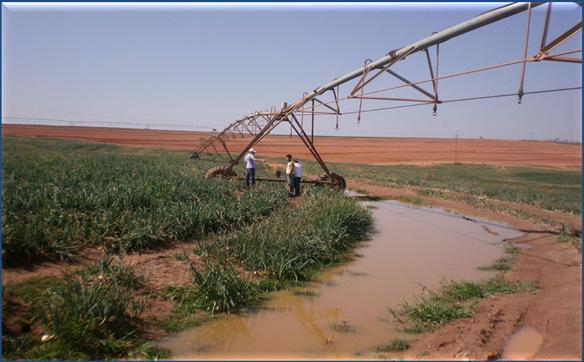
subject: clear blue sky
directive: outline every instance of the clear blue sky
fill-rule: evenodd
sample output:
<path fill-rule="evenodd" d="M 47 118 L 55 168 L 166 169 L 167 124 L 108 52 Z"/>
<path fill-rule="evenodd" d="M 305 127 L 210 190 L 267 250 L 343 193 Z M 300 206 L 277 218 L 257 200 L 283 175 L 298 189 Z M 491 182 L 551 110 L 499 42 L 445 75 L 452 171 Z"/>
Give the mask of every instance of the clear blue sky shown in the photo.
<path fill-rule="evenodd" d="M 463 4 L 453 5 L 331 4 L 193 5 L 189 4 L 161 5 L 24 5 L 4 3 L 2 25 L 3 116 L 41 117 L 89 121 L 144 122 L 202 125 L 221 128 L 242 115 L 299 99 L 303 93 L 361 66 L 365 58 L 378 59 L 390 50 L 402 47 L 502 4 Z M 526 96 L 521 106 L 514 98 L 441 105 L 437 116 L 433 117 L 430 106 L 365 114 L 359 126 L 354 115 L 341 116 L 340 131 L 334 131 L 334 117 L 317 117 L 317 134 L 337 135 L 436 137 L 477 137 L 511 139 L 564 139 L 581 141 L 581 90 L 563 93 Z M 526 17 L 523 13 L 445 43 L 441 46 L 440 73 L 444 74 L 522 58 Z M 517 91 L 520 65 L 455 80 L 439 81 L 439 92 L 443 99 Z M 527 64 L 525 91 L 582 85 L 581 65 L 551 62 Z M 550 37 L 561 33 L 581 19 L 581 8 L 574 4 L 554 4 Z M 395 66 L 395 70 L 414 81 L 429 78 L 422 52 Z M 530 54 L 534 54 L 539 46 L 545 6 L 533 10 Z M 384 75 L 366 89 L 377 89 L 400 83 Z M 581 33 L 557 50 L 582 48 Z M 388 106 L 396 104 L 382 101 L 365 101 L 364 108 Z M 342 104 L 342 111 L 354 110 L 358 103 L 353 101 Z M 416 95 L 408 91 L 399 91 L 395 96 Z M 340 91 L 344 96 L 350 88 L 345 85 Z"/>

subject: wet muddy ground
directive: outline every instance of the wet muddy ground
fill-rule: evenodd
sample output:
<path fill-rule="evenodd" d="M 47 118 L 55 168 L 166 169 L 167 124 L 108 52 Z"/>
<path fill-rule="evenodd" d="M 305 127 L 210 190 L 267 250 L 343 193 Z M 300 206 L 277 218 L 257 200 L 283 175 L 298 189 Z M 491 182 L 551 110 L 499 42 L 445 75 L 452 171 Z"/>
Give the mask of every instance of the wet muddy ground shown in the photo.
<path fill-rule="evenodd" d="M 504 240 L 519 237 L 521 233 L 509 227 L 480 220 L 472 220 L 437 209 L 412 207 L 392 201 L 365 203 L 372 208 L 377 230 L 370 240 L 361 244 L 356 251 L 358 255 L 352 262 L 334 267 L 320 274 L 317 280 L 301 288 L 272 293 L 269 300 L 262 308 L 224 317 L 160 341 L 160 345 L 171 350 L 174 359 L 304 358 L 363 358 L 371 354 L 375 347 L 397 336 L 402 336 L 390 319 L 387 307 L 397 307 L 401 302 L 411 300 L 425 288 L 437 288 L 444 279 L 476 280 L 493 276 L 490 272 L 480 271 L 476 267 L 489 264 L 504 254 Z"/>
<path fill-rule="evenodd" d="M 531 359 L 537 352 L 543 341 L 543 336 L 538 331 L 531 327 L 523 327 L 512 335 L 506 346 L 502 356 L 502 360 L 524 360 Z"/>

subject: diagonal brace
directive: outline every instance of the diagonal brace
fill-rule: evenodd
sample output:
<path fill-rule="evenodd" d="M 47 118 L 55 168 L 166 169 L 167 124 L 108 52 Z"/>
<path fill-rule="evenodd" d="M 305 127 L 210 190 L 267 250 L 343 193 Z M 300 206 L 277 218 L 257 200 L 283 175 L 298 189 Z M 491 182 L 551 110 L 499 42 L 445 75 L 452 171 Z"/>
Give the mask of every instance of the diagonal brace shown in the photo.
<path fill-rule="evenodd" d="M 431 99 L 434 100 L 434 95 L 422 88 L 412 82 L 399 74 L 387 68 L 386 72 L 387 72 L 396 78 L 407 84 L 413 88 L 417 90 Z"/>

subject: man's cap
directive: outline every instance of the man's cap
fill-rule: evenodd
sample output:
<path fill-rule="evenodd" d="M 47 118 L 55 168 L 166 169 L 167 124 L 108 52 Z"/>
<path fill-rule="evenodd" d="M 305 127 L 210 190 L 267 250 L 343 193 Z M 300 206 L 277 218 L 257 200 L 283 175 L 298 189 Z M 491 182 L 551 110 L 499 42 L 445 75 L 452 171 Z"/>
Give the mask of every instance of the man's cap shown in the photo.
<path fill-rule="evenodd" d="M 256 152 L 254 148 L 250 148 L 249 151 L 251 153 L 255 153 Z"/>

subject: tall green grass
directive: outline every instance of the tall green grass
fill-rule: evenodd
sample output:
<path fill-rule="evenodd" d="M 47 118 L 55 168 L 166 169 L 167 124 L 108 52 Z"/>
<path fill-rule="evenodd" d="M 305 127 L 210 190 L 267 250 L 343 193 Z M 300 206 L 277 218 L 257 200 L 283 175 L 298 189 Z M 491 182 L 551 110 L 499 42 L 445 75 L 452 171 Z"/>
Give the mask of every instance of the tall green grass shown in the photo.
<path fill-rule="evenodd" d="M 398 311 L 389 308 L 390 313 L 399 321 L 405 324 L 404 331 L 422 332 L 457 319 L 473 316 L 473 308 L 476 301 L 480 299 L 499 294 L 509 294 L 528 291 L 534 291 L 538 288 L 534 282 L 509 283 L 505 281 L 501 275 L 493 278 L 477 282 L 463 281 L 445 281 L 439 290 L 428 292 L 424 295 L 417 296 L 413 303 L 403 302 Z"/>
<path fill-rule="evenodd" d="M 231 268 L 218 263 L 207 264 L 204 273 L 193 269 L 193 283 L 197 286 L 196 301 L 196 306 L 212 314 L 221 312 L 230 313 L 238 310 L 242 307 L 252 304 L 260 300 L 258 288 L 256 284 L 241 277 Z"/>
<path fill-rule="evenodd" d="M 101 245 L 112 251 L 139 250 L 169 241 L 198 238 L 215 232 L 229 230 L 255 222 L 287 204 L 284 189 L 272 185 L 259 185 L 255 190 L 244 193 L 239 201 L 234 192 L 241 189 L 241 184 L 202 179 L 204 172 L 214 164 L 189 161 L 184 153 L 125 149 L 114 146 L 68 141 L 3 137 L 3 226 L 2 230 L 3 262 L 7 264 L 25 263 L 41 257 L 69 257 L 86 245 Z"/>
<path fill-rule="evenodd" d="M 365 240 L 373 227 L 373 221 L 369 211 L 362 207 L 355 201 L 334 190 L 314 189 L 304 197 L 303 202 L 296 208 L 283 209 L 260 222 L 243 228 L 215 241 L 210 247 L 216 255 L 230 256 L 240 261 L 251 271 L 260 271 L 277 280 L 307 280 L 318 270 L 325 266 L 339 261 L 346 257 L 346 253 L 358 241 Z"/>
<path fill-rule="evenodd" d="M 379 353 L 392 352 L 401 352 L 409 349 L 411 346 L 410 342 L 408 340 L 401 338 L 395 338 L 390 341 L 384 344 L 380 345 L 375 348 L 375 352 Z"/>
<path fill-rule="evenodd" d="M 143 277 L 131 268 L 106 258 L 93 267 L 74 274 L 67 274 L 62 278 L 46 277 L 32 278 L 21 283 L 8 285 L 3 290 L 3 312 L 14 312 L 10 304 L 16 304 L 24 324 L 19 330 L 8 328 L 5 322 L 11 316 L 3 315 L 3 357 L 7 359 L 89 359 L 122 358 L 130 355 L 134 358 L 145 358 L 164 357 L 166 352 L 145 342 L 138 332 L 139 316 L 143 307 L 143 300 L 136 297 L 135 291 L 142 285 Z M 8 304 L 8 310 L 4 310 L 4 304 Z"/>
<path fill-rule="evenodd" d="M 54 337 L 54 350 L 75 351 L 81 355 L 102 358 L 108 356 L 124 356 L 131 345 L 131 340 L 136 331 L 132 323 L 132 317 L 139 313 L 140 305 L 135 304 L 131 294 L 121 288 L 114 282 L 109 281 L 81 279 L 66 278 L 64 286 L 50 291 L 43 302 L 38 304 L 37 317 L 41 324 L 47 328 L 47 334 Z"/>

